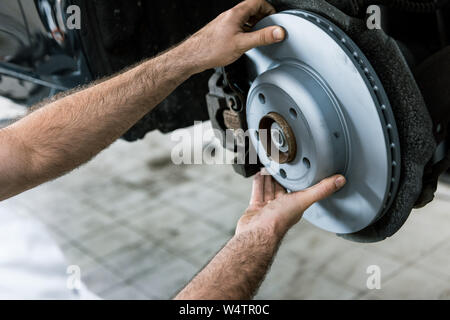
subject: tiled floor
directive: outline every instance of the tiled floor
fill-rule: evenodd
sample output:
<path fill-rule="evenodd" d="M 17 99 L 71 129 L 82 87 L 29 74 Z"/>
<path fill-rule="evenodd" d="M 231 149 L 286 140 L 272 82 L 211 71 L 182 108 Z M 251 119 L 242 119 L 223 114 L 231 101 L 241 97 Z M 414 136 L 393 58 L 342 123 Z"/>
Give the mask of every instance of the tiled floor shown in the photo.
<path fill-rule="evenodd" d="M 170 159 L 171 149 L 174 144 L 169 137 L 153 132 L 145 140 L 131 144 L 120 140 L 88 164 L 64 177 L 1 203 L 38 218 L 46 224 L 65 253 L 69 264 L 80 265 L 83 279 L 90 289 L 105 299 L 162 299 L 171 297 L 198 272 L 232 235 L 236 222 L 246 206 L 249 197 L 251 181 L 234 174 L 230 165 L 191 165 L 175 166 Z M 425 298 L 450 299 L 450 186 L 440 185 L 435 201 L 424 209 L 415 211 L 400 232 L 392 238 L 378 244 L 362 244 L 352 243 L 320 230 L 303 221 L 292 229 L 282 245 L 272 268 L 257 297 L 263 299 L 363 299 L 398 298 L 402 299 Z M 365 272 L 370 265 L 378 265 L 381 271 L 381 290 L 368 290 L 366 284 L 369 275 Z"/>

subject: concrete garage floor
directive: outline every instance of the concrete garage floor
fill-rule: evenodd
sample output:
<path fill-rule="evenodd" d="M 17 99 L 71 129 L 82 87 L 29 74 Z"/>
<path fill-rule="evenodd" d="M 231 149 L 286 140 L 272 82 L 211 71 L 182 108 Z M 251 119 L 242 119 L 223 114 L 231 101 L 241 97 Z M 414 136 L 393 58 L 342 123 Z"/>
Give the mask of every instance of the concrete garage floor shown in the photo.
<path fill-rule="evenodd" d="M 66 176 L 4 202 L 0 205 L 37 218 L 45 223 L 67 257 L 68 264 L 80 265 L 83 280 L 91 290 L 106 299 L 166 299 L 171 297 L 198 272 L 232 235 L 237 220 L 246 207 L 250 195 L 251 180 L 240 177 L 228 165 L 173 165 L 169 154 L 174 143 L 169 136 L 154 132 L 138 143 L 117 142 L 88 164 Z M 359 244 L 346 241 L 318 229 L 304 221 L 292 229 L 282 245 L 272 268 L 257 297 L 261 299 L 450 299 L 450 187 L 440 184 L 435 201 L 422 210 L 416 210 L 401 231 L 392 238 L 378 244 Z M 365 284 L 369 275 L 365 272 L 370 265 L 378 265 L 381 269 L 381 290 L 369 290 Z"/>

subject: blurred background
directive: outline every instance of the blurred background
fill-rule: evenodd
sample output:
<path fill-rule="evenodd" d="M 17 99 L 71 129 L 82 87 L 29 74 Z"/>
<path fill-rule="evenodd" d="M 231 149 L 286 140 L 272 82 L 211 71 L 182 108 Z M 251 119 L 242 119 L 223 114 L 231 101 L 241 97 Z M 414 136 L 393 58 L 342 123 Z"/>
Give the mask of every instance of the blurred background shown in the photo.
<path fill-rule="evenodd" d="M 167 299 L 173 297 L 215 254 L 232 236 L 237 221 L 247 206 L 251 188 L 251 180 L 237 176 L 229 165 L 174 165 L 171 160 L 172 147 L 176 144 L 168 135 L 152 132 L 142 141 L 129 143 L 119 140 L 88 164 L 59 179 L 0 203 L 0 212 L 7 211 L 26 219 L 37 219 L 44 225 L 66 257 L 67 265 L 80 265 L 82 280 L 91 291 L 105 299 Z M 283 243 L 272 267 L 256 298 L 261 299 L 450 299 L 450 186 L 441 183 L 434 201 L 425 208 L 413 211 L 405 226 L 392 238 L 376 244 L 359 244 L 344 240 L 302 221 L 290 231 Z M 25 110 L 0 97 L 0 127 Z M 366 283 L 369 276 L 366 269 L 372 265 L 380 266 L 381 273 L 381 289 L 368 290 Z"/>

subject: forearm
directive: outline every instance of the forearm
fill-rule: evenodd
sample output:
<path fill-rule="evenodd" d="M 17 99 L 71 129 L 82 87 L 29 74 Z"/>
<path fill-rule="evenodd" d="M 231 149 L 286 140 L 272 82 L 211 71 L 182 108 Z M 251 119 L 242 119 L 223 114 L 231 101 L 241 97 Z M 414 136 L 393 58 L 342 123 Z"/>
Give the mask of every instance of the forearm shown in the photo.
<path fill-rule="evenodd" d="M 9 127 L 0 131 L 0 186 L 0 201 L 70 171 L 90 159 L 113 142 L 176 88 L 180 84 L 198 71 L 182 45 L 115 77 L 45 105 Z"/>
<path fill-rule="evenodd" d="M 265 229 L 257 229 L 257 230 L 234 236 L 227 244 L 201 272 L 174 298 L 177 299 L 183 299 L 194 300 L 198 299 L 219 300 L 234 300 L 251 299 L 256 292 L 264 278 L 270 266 L 277 251 L 281 239 Z"/>

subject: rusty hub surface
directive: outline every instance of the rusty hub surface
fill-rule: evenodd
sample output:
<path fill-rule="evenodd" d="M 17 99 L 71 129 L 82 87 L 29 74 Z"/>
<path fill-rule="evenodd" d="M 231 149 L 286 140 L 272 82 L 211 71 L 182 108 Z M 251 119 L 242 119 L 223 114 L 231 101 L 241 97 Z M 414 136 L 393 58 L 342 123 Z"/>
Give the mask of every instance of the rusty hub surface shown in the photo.
<path fill-rule="evenodd" d="M 259 135 L 261 142 L 269 157 L 280 164 L 292 162 L 295 159 L 297 152 L 296 140 L 293 132 L 287 121 L 279 113 L 271 112 L 262 118 L 259 125 Z"/>

